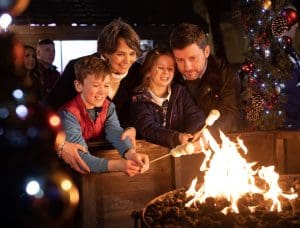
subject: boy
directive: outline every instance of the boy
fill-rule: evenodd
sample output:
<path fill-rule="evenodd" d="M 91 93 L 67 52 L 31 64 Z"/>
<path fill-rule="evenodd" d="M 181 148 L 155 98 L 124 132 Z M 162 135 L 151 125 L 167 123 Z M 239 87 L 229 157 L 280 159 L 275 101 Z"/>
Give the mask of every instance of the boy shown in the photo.
<path fill-rule="evenodd" d="M 89 167 L 92 172 L 122 171 L 131 176 L 141 172 L 145 172 L 149 167 L 149 159 L 147 155 L 137 153 L 128 138 L 122 141 L 121 137 L 123 130 L 120 125 L 116 114 L 115 105 L 107 99 L 110 86 L 110 77 L 111 71 L 108 63 L 101 59 L 94 57 L 84 57 L 76 63 L 74 67 L 76 78 L 74 85 L 78 95 L 66 104 L 60 109 L 60 113 L 62 120 L 64 129 L 66 133 L 66 141 L 80 144 L 87 148 L 86 140 L 101 136 L 105 133 L 105 137 L 119 151 L 120 155 L 128 159 L 109 160 L 93 156 L 89 153 L 79 152 L 81 157 Z M 63 145 L 60 150 L 62 152 Z"/>

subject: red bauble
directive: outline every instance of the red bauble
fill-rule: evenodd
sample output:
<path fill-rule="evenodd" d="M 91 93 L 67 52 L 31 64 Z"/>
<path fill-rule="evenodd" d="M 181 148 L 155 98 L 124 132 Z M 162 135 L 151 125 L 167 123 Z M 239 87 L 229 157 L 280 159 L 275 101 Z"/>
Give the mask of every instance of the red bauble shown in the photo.
<path fill-rule="evenodd" d="M 287 18 L 288 22 L 288 26 L 291 26 L 297 23 L 298 19 L 298 16 L 297 11 L 291 8 L 286 8 L 288 9 L 285 9 L 281 11 L 281 15 L 286 18 Z"/>
<path fill-rule="evenodd" d="M 290 46 L 291 44 L 292 46 L 292 38 L 288 36 L 283 36 L 282 38 L 286 45 Z"/>

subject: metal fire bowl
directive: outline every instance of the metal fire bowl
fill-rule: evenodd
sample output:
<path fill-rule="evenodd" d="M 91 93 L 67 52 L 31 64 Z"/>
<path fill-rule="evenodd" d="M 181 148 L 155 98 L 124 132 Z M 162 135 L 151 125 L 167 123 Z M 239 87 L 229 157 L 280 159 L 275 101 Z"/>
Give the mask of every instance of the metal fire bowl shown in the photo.
<path fill-rule="evenodd" d="M 151 227 L 150 224 L 148 224 L 145 218 L 145 214 L 149 205 L 151 205 L 157 201 L 160 200 L 162 200 L 168 196 L 173 195 L 178 192 L 186 188 L 180 188 L 178 189 L 177 189 L 170 191 L 158 196 L 155 198 L 149 201 L 145 206 L 142 211 L 142 219 L 145 225 L 149 228 Z M 279 181 L 285 181 L 288 185 L 292 185 L 293 182 L 297 179 L 299 179 L 300 181 L 300 174 L 293 174 L 289 175 L 280 175 L 280 177 Z"/>

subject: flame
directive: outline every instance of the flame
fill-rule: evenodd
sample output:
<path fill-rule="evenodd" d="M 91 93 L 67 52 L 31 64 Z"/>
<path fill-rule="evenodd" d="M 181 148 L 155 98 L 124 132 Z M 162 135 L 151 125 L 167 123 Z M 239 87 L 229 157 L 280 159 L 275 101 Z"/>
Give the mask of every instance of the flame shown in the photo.
<path fill-rule="evenodd" d="M 202 133 L 207 140 L 211 149 L 205 149 L 202 142 L 199 143 L 205 156 L 204 160 L 201 165 L 200 170 L 205 172 L 204 178 L 204 182 L 200 188 L 196 191 L 197 177 L 193 180 L 190 187 L 186 192 L 186 197 L 194 197 L 185 204 L 189 207 L 197 202 L 204 203 L 208 197 L 219 198 L 226 198 L 231 204 L 230 206 L 223 209 L 222 213 L 226 214 L 229 212 L 239 213 L 237 204 L 239 199 L 246 194 L 262 194 L 265 200 L 272 200 L 273 203 L 270 209 L 272 211 L 274 210 L 281 211 L 281 205 L 279 199 L 280 196 L 289 199 L 293 199 L 297 198 L 297 194 L 293 193 L 289 194 L 284 194 L 278 184 L 279 175 L 274 170 L 274 166 L 258 168 L 256 171 L 253 167 L 257 164 L 256 162 L 248 163 L 244 157 L 240 153 L 240 151 L 246 155 L 248 150 L 241 139 L 237 139 L 237 144 L 231 141 L 220 130 L 220 135 L 222 142 L 221 147 L 214 139 L 206 128 Z M 266 182 L 264 189 L 257 187 L 255 181 L 255 176 L 257 176 Z M 248 209 L 253 212 L 256 207 L 252 207 Z"/>

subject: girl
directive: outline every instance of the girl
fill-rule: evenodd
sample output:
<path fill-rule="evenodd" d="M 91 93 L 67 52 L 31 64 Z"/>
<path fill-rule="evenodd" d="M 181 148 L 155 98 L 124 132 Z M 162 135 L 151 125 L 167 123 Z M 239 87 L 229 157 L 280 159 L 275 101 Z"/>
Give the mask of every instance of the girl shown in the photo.
<path fill-rule="evenodd" d="M 131 115 L 134 126 L 137 130 L 138 135 L 149 142 L 172 148 L 180 144 L 184 144 L 193 138 L 193 134 L 204 125 L 204 114 L 194 103 L 190 95 L 185 88 L 178 84 L 172 83 L 175 71 L 175 60 L 170 50 L 165 48 L 163 49 L 156 48 L 148 52 L 143 63 L 141 70 L 141 75 L 143 78 L 143 84 L 137 88 L 132 98 L 131 111 Z"/>

